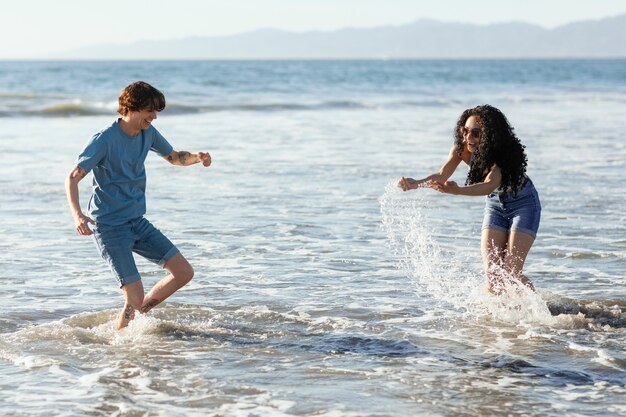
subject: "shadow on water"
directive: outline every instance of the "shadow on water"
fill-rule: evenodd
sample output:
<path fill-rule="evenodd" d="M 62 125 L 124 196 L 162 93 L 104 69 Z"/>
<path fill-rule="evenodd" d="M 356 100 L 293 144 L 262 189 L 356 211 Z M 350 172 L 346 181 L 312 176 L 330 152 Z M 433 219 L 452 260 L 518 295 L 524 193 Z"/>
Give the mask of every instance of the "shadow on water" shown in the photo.
<path fill-rule="evenodd" d="M 477 362 L 478 366 L 485 369 L 497 369 L 534 378 L 545 380 L 552 386 L 564 387 L 569 385 L 582 386 L 592 385 L 601 381 L 613 385 L 622 385 L 626 383 L 626 375 L 619 378 L 613 378 L 606 375 L 601 376 L 585 372 L 543 367 L 534 365 L 524 360 L 503 356 L 499 356 L 494 360 Z"/>
<path fill-rule="evenodd" d="M 190 329 L 172 328 L 164 332 L 167 336 L 184 340 L 207 339 L 241 348 L 250 348 L 275 349 L 279 351 L 304 351 L 333 356 L 348 355 L 358 355 L 366 357 L 391 358 L 433 357 L 438 361 L 453 363 L 459 368 L 493 370 L 498 372 L 515 374 L 533 380 L 540 384 L 555 387 L 578 386 L 588 386 L 601 383 L 617 386 L 626 385 L 626 375 L 618 376 L 535 365 L 525 360 L 502 355 L 493 359 L 477 361 L 441 352 L 426 350 L 407 340 L 373 337 L 361 335 L 313 334 L 302 333 L 290 335 L 292 341 L 284 340 L 285 335 L 264 339 L 253 333 L 241 335 L 220 334 L 218 329 L 214 331 L 201 331 Z"/>
<path fill-rule="evenodd" d="M 330 354 L 356 354 L 383 357 L 408 357 L 422 355 L 428 355 L 429 352 L 421 348 L 406 340 L 385 339 L 362 336 L 349 336 L 330 335 L 326 336 L 320 336 L 310 341 L 314 343 L 299 344 L 297 346 L 303 349 L 315 352 Z"/>
<path fill-rule="evenodd" d="M 331 355 L 353 354 L 391 358 L 416 356 L 429 354 L 429 352 L 406 340 L 400 339 L 388 339 L 356 335 L 335 335 L 295 333 L 290 336 L 295 341 L 282 341 L 284 335 L 273 341 L 270 334 L 269 340 L 261 336 L 252 329 L 240 329 L 239 334 L 223 334 L 217 329 L 213 331 L 171 327 L 164 330 L 164 335 L 181 340 L 190 340 L 205 339 L 241 347 L 254 347 L 273 348 L 279 350 L 290 350 L 294 349 Z"/>

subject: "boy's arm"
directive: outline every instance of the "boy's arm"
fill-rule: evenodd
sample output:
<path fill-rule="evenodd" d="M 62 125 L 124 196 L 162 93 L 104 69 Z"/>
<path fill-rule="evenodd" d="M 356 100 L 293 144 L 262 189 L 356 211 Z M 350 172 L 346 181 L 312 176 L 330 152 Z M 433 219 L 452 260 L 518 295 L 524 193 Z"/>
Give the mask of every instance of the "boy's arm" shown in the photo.
<path fill-rule="evenodd" d="M 81 167 L 76 166 L 69 174 L 65 182 L 65 189 L 67 198 L 74 220 L 76 231 L 82 235 L 89 235 L 94 234 L 88 226 L 89 223 L 96 224 L 93 220 L 83 214 L 80 205 L 78 186 L 78 183 L 88 174 Z"/>
<path fill-rule="evenodd" d="M 202 163 L 206 167 L 211 166 L 211 157 L 208 152 L 204 152 L 192 153 L 185 151 L 173 151 L 168 155 L 163 158 L 173 165 L 183 166 L 187 166 L 192 165 L 198 163 Z"/>

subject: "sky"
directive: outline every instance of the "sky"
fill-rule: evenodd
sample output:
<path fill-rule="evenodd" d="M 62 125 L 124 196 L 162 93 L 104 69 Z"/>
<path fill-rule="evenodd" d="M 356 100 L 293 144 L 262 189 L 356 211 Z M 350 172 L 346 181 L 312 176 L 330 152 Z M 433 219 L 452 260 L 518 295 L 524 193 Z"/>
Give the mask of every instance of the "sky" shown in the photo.
<path fill-rule="evenodd" d="M 148 1 L 126 0 L 91 1 L 87 0 L 20 0 L 5 3 L 0 10 L 0 59 L 34 59 L 58 52 L 67 51 L 90 45 L 133 42 L 143 40 L 178 39 L 200 36 L 226 36 L 264 28 L 272 28 L 298 32 L 315 30 L 330 31 L 349 27 L 358 28 L 406 24 L 422 18 L 434 19 L 446 22 L 461 22 L 481 25 L 517 21 L 536 24 L 546 28 L 552 28 L 576 21 L 604 18 L 626 13 L 626 0 L 358 0 L 152 0 Z"/>

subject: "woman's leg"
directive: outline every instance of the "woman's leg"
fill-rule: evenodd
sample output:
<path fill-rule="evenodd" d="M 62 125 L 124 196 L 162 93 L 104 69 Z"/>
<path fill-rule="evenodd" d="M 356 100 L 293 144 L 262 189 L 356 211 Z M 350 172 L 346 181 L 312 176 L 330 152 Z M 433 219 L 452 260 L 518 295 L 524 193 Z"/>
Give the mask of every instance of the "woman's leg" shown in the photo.
<path fill-rule="evenodd" d="M 529 288 L 534 291 L 534 287 L 531 281 L 522 274 L 524 264 L 527 256 L 534 242 L 535 237 L 527 233 L 521 232 L 511 231 L 508 239 L 506 255 L 504 259 L 504 268 L 511 274 L 516 277 L 525 285 Z"/>
<path fill-rule="evenodd" d="M 532 235 L 522 232 L 512 231 L 508 233 L 493 229 L 485 228 L 482 233 L 481 248 L 485 272 L 487 277 L 487 288 L 490 293 L 497 295 L 503 293 L 505 280 L 515 277 L 523 284 L 534 291 L 534 287 L 531 281 L 522 274 L 524 264 L 529 251 L 533 244 L 535 239 Z"/>
<path fill-rule="evenodd" d="M 483 228 L 481 238 L 481 250 L 485 272 L 487 280 L 487 289 L 490 294 L 501 294 L 503 290 L 503 281 L 502 270 L 505 264 L 508 237 L 508 233 L 499 230 L 488 228 Z"/>

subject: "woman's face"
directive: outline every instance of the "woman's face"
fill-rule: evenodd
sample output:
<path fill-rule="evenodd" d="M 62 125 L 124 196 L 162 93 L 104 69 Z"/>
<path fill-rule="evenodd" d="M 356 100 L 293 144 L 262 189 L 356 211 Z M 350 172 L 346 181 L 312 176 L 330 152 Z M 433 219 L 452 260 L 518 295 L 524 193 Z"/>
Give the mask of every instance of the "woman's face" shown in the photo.
<path fill-rule="evenodd" d="M 478 118 L 475 116 L 470 116 L 466 121 L 461 133 L 462 133 L 465 145 L 470 152 L 473 153 L 477 150 L 480 143 L 481 129 L 478 123 Z"/>

